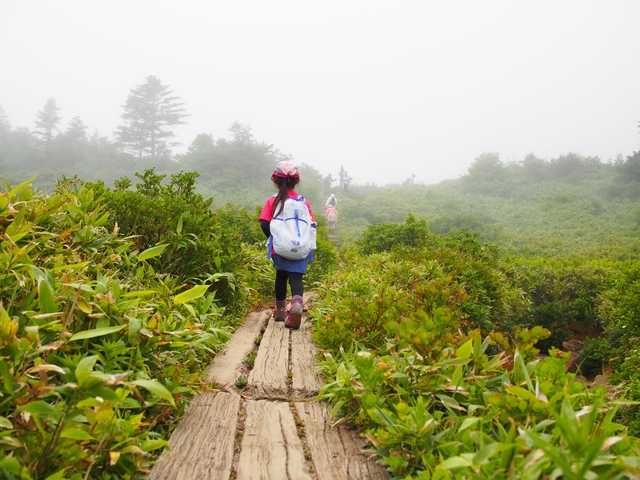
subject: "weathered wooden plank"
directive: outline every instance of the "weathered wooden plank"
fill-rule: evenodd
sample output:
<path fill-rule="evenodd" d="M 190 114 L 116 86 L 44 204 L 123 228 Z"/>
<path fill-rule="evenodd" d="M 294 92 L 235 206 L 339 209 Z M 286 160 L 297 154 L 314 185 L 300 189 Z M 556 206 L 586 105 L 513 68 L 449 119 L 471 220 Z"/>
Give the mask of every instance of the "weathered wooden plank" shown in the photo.
<path fill-rule="evenodd" d="M 292 399 L 295 401 L 314 398 L 318 393 L 323 384 L 322 376 L 315 370 L 317 349 L 311 338 L 311 324 L 304 317 L 300 329 L 291 333 L 292 383 Z"/>
<path fill-rule="evenodd" d="M 218 353 L 211 364 L 206 369 L 208 378 L 223 390 L 232 389 L 235 384 L 240 373 L 242 364 L 247 355 L 254 347 L 255 338 L 259 335 L 262 327 L 269 320 L 271 313 L 267 311 L 250 313 L 245 319 L 244 324 L 237 328 L 224 350 Z"/>
<path fill-rule="evenodd" d="M 289 360 L 289 339 L 290 331 L 284 327 L 284 322 L 276 322 L 271 319 L 264 334 L 251 372 L 246 386 L 243 392 L 246 397 L 254 399 L 266 398 L 270 399 L 287 400 L 287 387 Z"/>
<path fill-rule="evenodd" d="M 151 470 L 147 478 L 151 480 L 226 480 L 230 477 L 233 459 L 235 434 L 237 427 L 238 412 L 240 407 L 240 396 L 234 393 L 220 392 L 207 392 L 193 401 L 186 416 L 178 425 L 170 437 L 169 444 L 171 451 L 165 450 L 160 456 L 156 464 Z"/>
<path fill-rule="evenodd" d="M 332 428 L 328 408 L 325 404 L 317 402 L 299 402 L 294 405 L 304 425 L 306 442 L 310 450 L 315 470 L 319 480 L 382 480 L 389 479 L 390 475 L 381 465 L 377 464 L 370 454 L 361 451 L 366 441 L 344 426 Z"/>
<path fill-rule="evenodd" d="M 237 471 L 237 480 L 312 480 L 305 460 L 303 446 L 298 436 L 294 418 L 287 402 L 274 402 L 263 400 L 252 401 L 248 399 L 246 408 L 245 423 Z"/>

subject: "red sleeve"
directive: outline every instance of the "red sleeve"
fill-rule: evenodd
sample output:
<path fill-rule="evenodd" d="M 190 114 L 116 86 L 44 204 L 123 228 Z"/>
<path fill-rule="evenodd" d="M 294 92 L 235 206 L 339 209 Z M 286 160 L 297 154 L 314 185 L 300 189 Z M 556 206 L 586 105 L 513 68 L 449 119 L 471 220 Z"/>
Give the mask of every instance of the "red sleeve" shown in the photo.
<path fill-rule="evenodd" d="M 273 217 L 273 206 L 275 199 L 275 197 L 270 197 L 265 203 L 265 204 L 261 213 L 259 217 L 259 220 L 264 220 L 271 221 Z"/>

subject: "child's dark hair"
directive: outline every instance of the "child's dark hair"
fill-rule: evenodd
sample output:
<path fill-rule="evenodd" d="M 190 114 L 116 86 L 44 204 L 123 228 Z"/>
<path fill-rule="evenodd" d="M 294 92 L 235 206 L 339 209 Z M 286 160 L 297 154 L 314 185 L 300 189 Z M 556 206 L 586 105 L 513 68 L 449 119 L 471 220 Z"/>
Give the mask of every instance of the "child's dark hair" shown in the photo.
<path fill-rule="evenodd" d="M 300 182 L 300 178 L 289 177 L 289 176 L 285 178 L 273 175 L 272 178 L 273 182 L 278 186 L 278 192 L 275 200 L 273 204 L 273 216 L 276 216 L 283 210 L 285 202 L 288 196 L 288 190 L 293 190 L 298 183 Z"/>

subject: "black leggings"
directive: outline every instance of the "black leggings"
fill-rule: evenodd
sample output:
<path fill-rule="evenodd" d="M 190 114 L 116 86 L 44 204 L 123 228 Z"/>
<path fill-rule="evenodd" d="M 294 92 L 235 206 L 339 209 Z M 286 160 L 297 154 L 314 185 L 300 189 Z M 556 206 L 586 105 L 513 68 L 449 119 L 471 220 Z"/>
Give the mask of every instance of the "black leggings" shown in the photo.
<path fill-rule="evenodd" d="M 281 301 L 286 300 L 287 294 L 287 282 L 290 283 L 292 296 L 298 295 L 303 296 L 303 283 L 302 278 L 303 274 L 294 272 L 290 272 L 282 270 L 276 270 L 275 289 L 276 300 Z"/>

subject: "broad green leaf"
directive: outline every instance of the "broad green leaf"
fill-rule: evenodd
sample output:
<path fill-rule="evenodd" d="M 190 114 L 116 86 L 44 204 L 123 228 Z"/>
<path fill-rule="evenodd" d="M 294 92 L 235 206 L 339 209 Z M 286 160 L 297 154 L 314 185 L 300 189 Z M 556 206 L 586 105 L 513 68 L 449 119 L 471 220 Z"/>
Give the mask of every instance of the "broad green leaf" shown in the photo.
<path fill-rule="evenodd" d="M 115 326 L 99 328 L 88 330 L 82 331 L 75 334 L 68 341 L 73 341 L 97 337 L 106 335 L 117 332 L 121 330 L 127 326 L 125 325 L 118 325 L 120 326 Z"/>
<path fill-rule="evenodd" d="M 232 273 L 226 272 L 222 272 L 224 273 L 215 273 L 207 277 L 206 281 L 217 281 L 222 278 L 225 278 L 230 281 L 235 281 L 235 277 Z"/>
<path fill-rule="evenodd" d="M 346 403 L 344 400 L 340 400 L 338 401 L 337 401 L 330 414 L 332 418 L 336 416 L 337 414 L 344 405 Z"/>
<path fill-rule="evenodd" d="M 8 472 L 15 475 L 19 475 L 21 470 L 21 466 L 19 461 L 15 457 L 11 456 L 6 456 L 4 459 L 0 460 L 0 470 Z"/>
<path fill-rule="evenodd" d="M 168 244 L 161 244 L 163 245 L 158 245 L 150 248 L 142 252 L 138 256 L 138 261 L 143 261 L 148 259 L 153 258 L 161 254 Z"/>
<path fill-rule="evenodd" d="M 91 307 L 85 299 L 81 297 L 78 297 L 76 301 L 77 304 L 81 311 L 88 315 L 92 313 L 92 309 Z"/>
<path fill-rule="evenodd" d="M 60 480 L 64 479 L 64 475 L 69 468 L 70 467 L 66 467 L 51 475 L 47 476 L 45 480 Z"/>
<path fill-rule="evenodd" d="M 536 398 L 534 393 L 524 388 L 517 386 L 509 386 L 504 388 L 506 391 L 515 396 L 527 400 L 535 400 Z"/>
<path fill-rule="evenodd" d="M 199 285 L 192 288 L 187 291 L 180 294 L 174 297 L 174 304 L 179 305 L 188 302 L 192 301 L 203 296 L 206 292 L 210 285 Z"/>
<path fill-rule="evenodd" d="M 464 407 L 460 406 L 458 402 L 453 398 L 449 396 L 442 394 L 436 394 L 435 396 L 440 399 L 443 405 L 448 408 L 452 408 L 461 411 L 466 412 L 466 409 Z"/>
<path fill-rule="evenodd" d="M 7 193 L 2 193 L 4 194 L 0 194 L 0 211 L 4 210 L 7 206 L 8 204 L 9 198 Z"/>
<path fill-rule="evenodd" d="M 77 406 L 81 408 L 86 407 L 98 407 L 102 406 L 104 402 L 99 400 L 95 398 L 88 398 L 83 400 L 82 400 L 77 403 Z"/>
<path fill-rule="evenodd" d="M 109 328 L 111 322 L 110 318 L 105 316 L 102 316 L 96 320 L 95 329 Z"/>
<path fill-rule="evenodd" d="M 147 380 L 141 379 L 130 382 L 135 385 L 142 387 L 146 389 L 150 392 L 167 401 L 175 406 L 174 400 L 171 394 L 164 385 L 157 381 Z"/>
<path fill-rule="evenodd" d="M 476 417 L 469 417 L 464 420 L 462 424 L 458 430 L 458 432 L 460 432 L 470 427 L 479 421 L 480 421 L 480 418 Z"/>
<path fill-rule="evenodd" d="M 143 455 L 145 454 L 143 450 L 139 447 L 135 445 L 131 445 L 124 447 L 120 452 L 120 454 L 124 454 L 131 453 L 139 455 Z"/>
<path fill-rule="evenodd" d="M 515 383 L 519 383 L 526 382 L 528 387 L 530 391 L 535 391 L 533 384 L 530 377 L 529 373 L 522 357 L 517 347 L 514 354 L 514 360 L 513 377 Z"/>
<path fill-rule="evenodd" d="M 125 398 L 121 404 L 120 403 L 120 408 L 122 408 L 129 409 L 127 408 L 137 409 L 141 408 L 141 407 L 140 403 L 136 400 L 131 398 Z"/>
<path fill-rule="evenodd" d="M 70 204 L 65 207 L 67 208 L 69 212 L 74 213 L 77 215 L 72 215 L 72 218 L 80 218 L 84 216 L 84 211 L 80 208 L 74 205 Z"/>
<path fill-rule="evenodd" d="M 22 411 L 38 416 L 50 416 L 56 419 L 60 417 L 60 413 L 51 405 L 44 401 L 39 400 L 37 401 L 31 402 L 18 407 L 18 410 Z"/>
<path fill-rule="evenodd" d="M 14 428 L 12 422 L 8 419 L 6 417 L 0 416 L 0 428 L 8 429 L 12 429 Z"/>
<path fill-rule="evenodd" d="M 68 438 L 78 440 L 90 440 L 94 438 L 87 432 L 81 429 L 71 427 L 67 427 L 61 432 L 60 437 L 64 438 Z"/>
<path fill-rule="evenodd" d="M 463 366 L 457 366 L 452 376 L 452 385 L 459 386 L 464 386 L 463 381 L 462 383 L 464 376 L 464 371 L 462 367 Z"/>
<path fill-rule="evenodd" d="M 0 376 L 2 380 L 5 391 L 13 391 L 13 376 L 6 361 L 0 359 Z M 1 318 L 4 311 L 0 304 L 0 316 Z M 4 325 L 3 328 L 7 328 Z"/>
<path fill-rule="evenodd" d="M 498 452 L 511 447 L 508 445 L 504 445 L 498 442 L 494 442 L 486 446 L 482 449 L 474 456 L 473 463 L 476 467 L 484 463 L 494 455 Z"/>
<path fill-rule="evenodd" d="M 91 374 L 96 363 L 98 359 L 98 355 L 91 355 L 93 356 L 88 356 L 80 360 L 77 365 L 75 371 L 75 375 L 78 382 L 81 382 Z"/>
<path fill-rule="evenodd" d="M 344 363 L 340 363 L 337 369 L 336 374 L 336 380 L 339 386 L 343 387 L 345 383 L 349 380 L 349 376 L 348 372 Z"/>
<path fill-rule="evenodd" d="M 43 278 L 38 280 L 38 290 L 40 310 L 43 313 L 53 313 L 57 312 L 57 308 L 55 303 L 53 290 L 51 285 Z"/>
<path fill-rule="evenodd" d="M 139 446 L 143 449 L 141 450 L 148 452 L 160 448 L 164 447 L 168 445 L 168 441 L 160 439 L 149 439 L 145 441 Z"/>
<path fill-rule="evenodd" d="M 22 183 L 9 192 L 9 197 L 12 197 L 32 182 L 38 176 L 35 176 L 30 179 Z"/>
<path fill-rule="evenodd" d="M 449 366 L 453 366 L 464 365 L 470 362 L 472 358 L 466 357 L 468 358 L 462 357 L 456 357 L 440 362 L 441 365 Z"/>
<path fill-rule="evenodd" d="M 471 467 L 471 462 L 464 458 L 459 456 L 455 456 L 446 459 L 438 465 L 438 468 L 448 469 L 454 469 L 464 467 Z"/>
<path fill-rule="evenodd" d="M 73 282 L 69 283 L 64 283 L 64 286 L 68 286 L 73 288 L 92 293 L 95 293 L 93 288 L 89 285 L 81 283 Z"/>
<path fill-rule="evenodd" d="M 472 351 L 472 340 L 469 340 L 464 344 L 457 349 L 456 352 L 456 357 L 461 358 L 467 358 L 471 357 Z"/>
<path fill-rule="evenodd" d="M 88 389 L 86 393 L 95 397 L 99 397 L 102 399 L 113 402 L 120 402 L 121 398 L 113 389 L 100 384 Z M 124 383 L 115 376 L 117 375 L 104 374 L 96 372 L 91 372 L 91 379 L 96 378 L 101 380 L 105 383 L 103 384 Z"/>
<path fill-rule="evenodd" d="M 131 341 L 140 330 L 142 326 L 142 320 L 134 317 L 130 317 L 129 320 L 129 340 Z"/>

